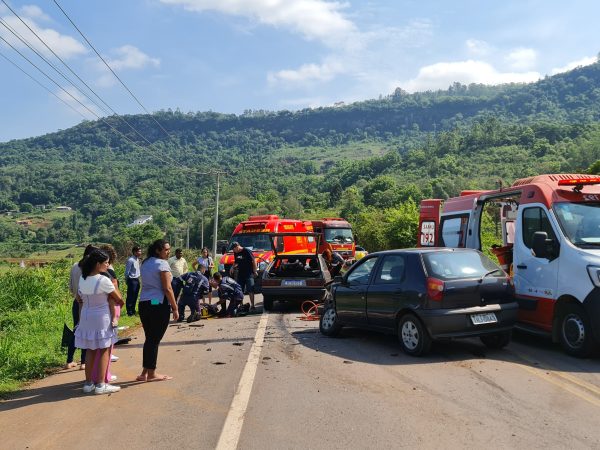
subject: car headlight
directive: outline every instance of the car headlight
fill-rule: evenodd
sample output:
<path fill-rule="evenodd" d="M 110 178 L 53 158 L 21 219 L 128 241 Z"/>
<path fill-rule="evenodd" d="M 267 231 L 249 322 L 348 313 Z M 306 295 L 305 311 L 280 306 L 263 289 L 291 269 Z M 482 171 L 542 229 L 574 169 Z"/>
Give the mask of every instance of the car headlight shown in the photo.
<path fill-rule="evenodd" d="M 589 275 L 592 282 L 596 287 L 600 287 L 600 267 L 598 266 L 587 266 L 587 270 Z"/>

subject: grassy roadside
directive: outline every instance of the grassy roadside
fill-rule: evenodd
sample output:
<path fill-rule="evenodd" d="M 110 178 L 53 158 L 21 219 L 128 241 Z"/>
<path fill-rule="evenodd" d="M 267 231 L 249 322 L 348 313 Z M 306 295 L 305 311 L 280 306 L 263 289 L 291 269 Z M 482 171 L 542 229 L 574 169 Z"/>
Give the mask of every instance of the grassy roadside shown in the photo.
<path fill-rule="evenodd" d="M 60 348 L 60 343 L 64 321 L 72 327 L 71 309 L 72 299 L 68 291 L 68 283 L 71 261 L 60 261 L 42 268 L 12 269 L 0 274 L 0 351 L 0 397 L 17 390 L 26 382 L 33 379 L 41 378 L 54 368 L 64 365 L 66 358 L 66 350 Z M 139 322 L 139 318 L 123 316 L 119 325 L 136 326 Z M 123 267 L 116 266 L 116 271 L 122 277 Z M 125 290 L 124 282 L 120 287 Z"/>

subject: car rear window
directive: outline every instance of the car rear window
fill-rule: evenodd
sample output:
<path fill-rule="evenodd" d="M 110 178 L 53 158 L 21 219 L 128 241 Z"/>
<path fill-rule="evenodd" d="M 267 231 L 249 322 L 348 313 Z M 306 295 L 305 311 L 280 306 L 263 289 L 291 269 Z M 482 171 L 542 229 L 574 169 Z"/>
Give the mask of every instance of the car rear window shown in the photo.
<path fill-rule="evenodd" d="M 468 278 L 477 278 L 485 276 L 500 277 L 504 277 L 505 274 L 500 267 L 486 256 L 476 251 L 462 251 L 458 252 L 435 252 L 423 254 L 423 258 L 427 272 L 430 276 L 444 280 Z"/>

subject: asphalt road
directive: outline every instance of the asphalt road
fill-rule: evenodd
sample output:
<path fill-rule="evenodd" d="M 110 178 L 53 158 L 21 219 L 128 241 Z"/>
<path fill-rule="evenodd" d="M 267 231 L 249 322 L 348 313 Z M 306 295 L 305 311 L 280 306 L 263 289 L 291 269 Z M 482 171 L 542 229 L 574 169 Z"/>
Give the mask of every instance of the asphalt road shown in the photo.
<path fill-rule="evenodd" d="M 426 448 L 600 448 L 600 359 L 572 359 L 548 341 L 519 333 L 506 350 L 489 351 L 477 339 L 435 343 L 429 357 L 413 358 L 402 354 L 395 337 L 345 328 L 340 338 L 326 338 L 318 333 L 318 322 L 302 321 L 298 309 L 276 305 L 275 312 L 232 319 L 214 319 L 170 326 L 159 352 L 159 371 L 173 375 L 175 380 L 150 383 L 133 382 L 140 369 L 143 334 L 116 351 L 120 358 L 113 366 L 123 390 L 110 396 L 82 395 L 82 371 L 63 371 L 31 385 L 29 389 L 0 404 L 1 449 L 48 448 L 130 449 L 167 448 L 368 449 L 413 447 Z"/>

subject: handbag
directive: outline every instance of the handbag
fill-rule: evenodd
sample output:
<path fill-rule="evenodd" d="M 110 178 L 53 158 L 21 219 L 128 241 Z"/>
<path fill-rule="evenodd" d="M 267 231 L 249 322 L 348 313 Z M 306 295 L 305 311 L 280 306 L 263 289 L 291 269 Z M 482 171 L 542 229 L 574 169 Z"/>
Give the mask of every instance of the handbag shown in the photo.
<path fill-rule="evenodd" d="M 74 331 L 70 329 L 66 323 L 63 324 L 63 329 L 61 343 L 61 347 L 66 348 L 70 346 L 74 345 L 74 340 L 75 338 Z"/>

